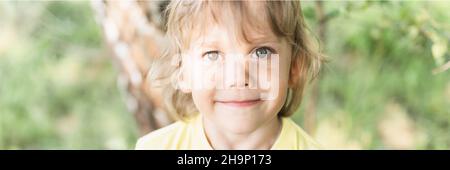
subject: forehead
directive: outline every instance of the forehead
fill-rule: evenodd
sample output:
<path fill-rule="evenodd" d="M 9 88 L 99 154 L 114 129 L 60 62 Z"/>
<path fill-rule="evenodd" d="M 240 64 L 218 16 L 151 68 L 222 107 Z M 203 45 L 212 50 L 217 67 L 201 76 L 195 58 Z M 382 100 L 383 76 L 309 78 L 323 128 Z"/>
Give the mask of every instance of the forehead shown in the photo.
<path fill-rule="evenodd" d="M 243 43 L 256 43 L 259 41 L 274 41 L 278 39 L 271 27 L 271 20 L 266 8 L 266 3 L 262 1 L 213 1 L 215 2 L 202 3 L 199 8 L 196 14 L 193 14 L 189 20 L 191 27 L 183 30 L 184 32 L 183 38 L 184 44 L 192 45 L 192 43 L 216 41 L 226 39 L 232 41 Z"/>
<path fill-rule="evenodd" d="M 206 45 L 212 46 L 215 45 L 220 45 L 223 43 L 231 43 L 234 45 L 245 45 L 258 44 L 270 42 L 274 42 L 275 43 L 280 41 L 277 36 L 271 32 L 269 28 L 263 31 L 252 29 L 246 29 L 244 33 L 243 29 L 238 32 L 231 29 L 234 29 L 221 24 L 212 25 L 207 27 L 207 30 L 202 33 L 197 33 L 197 36 L 189 41 L 191 47 L 194 47 Z"/>

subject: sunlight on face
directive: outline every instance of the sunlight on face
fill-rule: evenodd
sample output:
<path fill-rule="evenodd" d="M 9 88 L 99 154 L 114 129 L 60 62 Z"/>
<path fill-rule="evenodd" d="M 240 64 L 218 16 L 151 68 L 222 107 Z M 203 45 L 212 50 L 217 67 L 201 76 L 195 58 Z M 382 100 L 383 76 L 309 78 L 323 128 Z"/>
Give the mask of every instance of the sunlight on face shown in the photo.
<path fill-rule="evenodd" d="M 183 82 L 189 85 L 193 100 L 196 107 L 205 118 L 221 129 L 236 133 L 246 133 L 254 131 L 262 126 L 275 119 L 286 101 L 291 58 L 291 47 L 284 38 L 278 37 L 273 33 L 266 17 L 262 2 L 249 5 L 248 10 L 254 13 L 248 21 L 252 24 L 242 20 L 241 27 L 235 27 L 240 21 L 230 20 L 226 17 L 218 18 L 219 22 L 212 22 L 198 21 L 204 31 L 191 32 L 194 38 L 190 40 L 190 46 L 184 52 L 182 56 L 182 72 Z M 221 16 L 228 15 L 225 11 Z"/>
<path fill-rule="evenodd" d="M 194 103 L 198 109 L 205 117 L 224 129 L 239 133 L 243 133 L 255 130 L 262 125 L 276 117 L 284 103 L 287 95 L 288 79 L 291 58 L 290 48 L 286 41 L 278 38 L 272 33 L 267 26 L 267 33 L 256 33 L 252 34 L 252 42 L 247 42 L 238 38 L 229 38 L 234 36 L 224 26 L 216 25 L 208 30 L 206 34 L 193 41 L 191 47 L 183 57 L 183 75 L 186 81 L 191 83 L 192 94 Z M 276 76 L 269 76 L 274 72 Z"/>

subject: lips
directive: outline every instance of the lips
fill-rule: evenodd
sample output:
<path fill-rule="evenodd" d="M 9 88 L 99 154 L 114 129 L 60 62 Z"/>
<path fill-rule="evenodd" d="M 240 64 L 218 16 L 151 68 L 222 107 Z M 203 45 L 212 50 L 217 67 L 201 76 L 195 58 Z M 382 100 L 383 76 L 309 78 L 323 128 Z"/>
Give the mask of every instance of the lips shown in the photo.
<path fill-rule="evenodd" d="M 259 99 L 252 99 L 250 100 L 230 100 L 220 101 L 216 101 L 216 103 L 217 103 L 229 106 L 236 107 L 247 107 L 255 105 L 261 102 L 261 100 Z"/>

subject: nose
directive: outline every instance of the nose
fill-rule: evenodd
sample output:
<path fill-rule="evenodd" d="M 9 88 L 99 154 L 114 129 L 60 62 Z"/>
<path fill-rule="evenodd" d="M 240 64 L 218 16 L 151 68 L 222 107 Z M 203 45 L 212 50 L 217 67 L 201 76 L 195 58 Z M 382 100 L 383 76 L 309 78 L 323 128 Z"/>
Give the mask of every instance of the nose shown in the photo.
<path fill-rule="evenodd" d="M 224 65 L 224 84 L 226 89 L 240 89 L 252 87 L 252 83 L 255 77 L 251 74 L 250 73 L 253 68 L 251 61 L 249 61 L 245 55 L 231 55 L 227 57 L 225 57 L 226 59 Z"/>

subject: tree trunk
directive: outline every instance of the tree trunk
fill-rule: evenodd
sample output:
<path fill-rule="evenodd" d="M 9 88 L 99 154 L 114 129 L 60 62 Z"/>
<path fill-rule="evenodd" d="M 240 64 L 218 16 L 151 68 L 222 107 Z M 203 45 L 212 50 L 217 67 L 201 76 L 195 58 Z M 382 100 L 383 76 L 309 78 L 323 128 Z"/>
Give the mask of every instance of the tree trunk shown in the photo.
<path fill-rule="evenodd" d="M 157 129 L 174 121 L 168 117 L 161 102 L 161 89 L 154 88 L 150 88 L 145 78 L 152 62 L 159 57 L 163 49 L 167 46 L 167 42 L 164 37 L 165 33 L 164 29 L 164 19 L 161 14 L 168 1 L 109 1 L 93 0 L 91 4 L 95 14 L 97 22 L 101 25 L 107 47 L 116 66 L 120 71 L 118 82 L 121 89 L 126 92 L 127 96 L 126 101 L 127 107 L 131 113 L 133 113 L 141 135 Z"/>
<path fill-rule="evenodd" d="M 320 77 L 316 77 L 318 78 L 312 82 L 311 87 L 311 94 L 307 105 L 306 106 L 304 117 L 305 129 L 308 133 L 313 134 L 315 133 L 316 123 L 317 102 L 319 94 L 318 82 Z M 323 1 L 316 1 L 315 4 L 316 19 L 318 20 L 318 28 L 317 32 L 320 40 L 324 45 L 326 41 L 326 31 L 328 18 L 326 16 Z"/>

